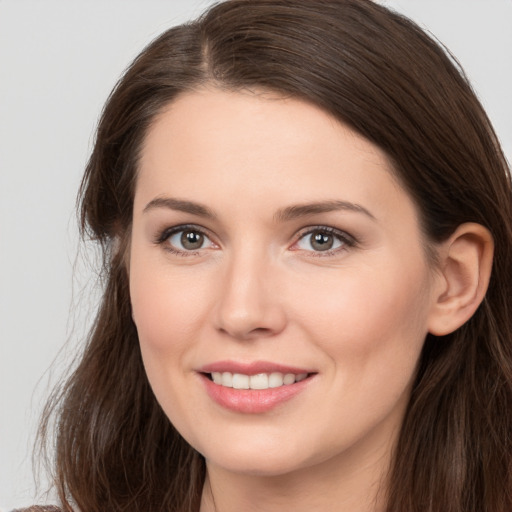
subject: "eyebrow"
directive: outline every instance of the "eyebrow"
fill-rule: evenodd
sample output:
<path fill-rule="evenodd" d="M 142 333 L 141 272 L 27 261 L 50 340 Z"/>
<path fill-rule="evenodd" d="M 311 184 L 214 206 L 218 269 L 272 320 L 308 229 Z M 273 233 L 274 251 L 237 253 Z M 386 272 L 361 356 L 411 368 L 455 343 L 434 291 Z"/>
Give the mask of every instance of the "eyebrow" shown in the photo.
<path fill-rule="evenodd" d="M 373 214 L 361 205 L 346 201 L 336 200 L 328 200 L 319 202 L 294 205 L 283 208 L 277 211 L 274 216 L 274 222 L 285 222 L 306 216 L 337 211 L 350 211 L 363 214 L 374 220 L 376 220 Z M 216 219 L 215 213 L 207 207 L 199 203 L 185 200 L 167 197 L 157 197 L 150 201 L 145 207 L 143 211 L 145 213 L 151 210 L 159 208 L 164 208 L 183 212 L 213 220 Z"/>
<path fill-rule="evenodd" d="M 361 205 L 345 201 L 337 200 L 331 200 L 329 201 L 325 201 L 313 203 L 295 205 L 284 208 L 278 211 L 274 216 L 274 220 L 278 222 L 284 222 L 311 215 L 344 210 L 364 214 L 373 220 L 377 220 L 372 213 Z"/>
<path fill-rule="evenodd" d="M 190 201 L 166 197 L 157 197 L 150 201 L 145 207 L 143 211 L 144 213 L 157 208 L 164 208 L 183 212 L 213 220 L 217 217 L 210 209 L 203 205 Z"/>

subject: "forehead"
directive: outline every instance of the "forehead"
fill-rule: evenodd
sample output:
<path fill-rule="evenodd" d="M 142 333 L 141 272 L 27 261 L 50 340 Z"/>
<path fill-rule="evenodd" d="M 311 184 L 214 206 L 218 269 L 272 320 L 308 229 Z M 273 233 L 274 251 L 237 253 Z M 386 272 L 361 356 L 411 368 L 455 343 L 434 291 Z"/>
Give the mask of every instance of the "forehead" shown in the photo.
<path fill-rule="evenodd" d="M 338 144 L 341 139 L 350 139 L 349 143 L 359 152 L 345 152 L 346 159 L 365 157 L 391 170 L 386 154 L 373 144 L 314 104 L 295 98 L 284 97 L 275 92 L 245 90 L 232 92 L 215 89 L 202 89 L 181 94 L 158 114 L 148 129 L 143 147 L 143 156 L 148 157 L 164 145 L 178 146 L 183 149 L 189 149 L 189 143 L 194 142 L 206 149 L 214 149 L 219 143 L 234 150 L 240 147 L 253 157 L 272 155 L 276 158 L 298 153 L 301 148 L 307 149 L 313 158 L 320 152 L 326 156 L 332 155 L 335 149 L 331 142 Z"/>
<path fill-rule="evenodd" d="M 222 204 L 228 198 L 232 204 L 236 198 L 240 208 L 256 206 L 255 199 L 265 199 L 262 203 L 270 208 L 273 202 L 286 201 L 293 203 L 338 199 L 364 201 L 386 209 L 390 199 L 410 200 L 394 178 L 389 160 L 382 150 L 316 106 L 301 100 L 281 97 L 276 94 L 250 91 L 230 92 L 215 90 L 202 90 L 181 95 L 158 115 L 148 130 L 142 149 L 136 191 L 136 205 L 159 195 L 186 196 L 193 194 L 197 200 Z"/>

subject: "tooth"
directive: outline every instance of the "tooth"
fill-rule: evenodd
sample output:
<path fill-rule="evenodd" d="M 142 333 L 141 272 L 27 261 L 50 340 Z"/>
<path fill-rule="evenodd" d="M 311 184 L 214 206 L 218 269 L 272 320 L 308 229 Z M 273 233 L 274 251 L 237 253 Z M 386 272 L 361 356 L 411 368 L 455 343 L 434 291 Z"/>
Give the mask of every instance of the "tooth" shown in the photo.
<path fill-rule="evenodd" d="M 235 373 L 234 372 L 233 376 L 232 381 L 233 388 L 238 389 L 249 389 L 249 377 L 250 376 L 246 375 Z"/>
<path fill-rule="evenodd" d="M 223 372 L 222 375 L 222 385 L 226 387 L 233 387 L 233 374 L 229 372 Z"/>
<path fill-rule="evenodd" d="M 267 374 L 263 373 L 259 374 L 253 375 L 249 377 L 249 383 L 250 389 L 267 389 L 269 386 L 269 379 Z"/>
<path fill-rule="evenodd" d="M 291 374 L 285 374 L 283 381 L 284 385 L 289 385 L 295 383 L 295 374 Z"/>
<path fill-rule="evenodd" d="M 296 374 L 289 373 L 283 374 L 279 372 L 274 372 L 270 374 L 262 373 L 250 376 L 243 374 L 227 372 L 212 372 L 211 376 L 214 383 L 227 387 L 232 387 L 236 389 L 251 389 L 260 390 L 279 387 L 285 385 L 290 385 L 296 382 L 299 382 L 307 378 L 308 373 Z"/>
<path fill-rule="evenodd" d="M 283 374 L 278 372 L 274 372 L 269 375 L 269 381 L 268 383 L 270 388 L 274 388 L 279 387 L 283 385 Z"/>

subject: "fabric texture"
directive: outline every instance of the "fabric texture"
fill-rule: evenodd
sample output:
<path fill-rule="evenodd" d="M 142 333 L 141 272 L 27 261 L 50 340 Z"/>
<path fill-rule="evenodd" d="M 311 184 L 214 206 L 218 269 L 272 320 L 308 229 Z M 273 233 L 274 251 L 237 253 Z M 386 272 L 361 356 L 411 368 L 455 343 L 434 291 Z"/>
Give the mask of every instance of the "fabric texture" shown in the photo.
<path fill-rule="evenodd" d="M 18 509 L 13 510 L 10 512 L 62 512 L 60 508 L 52 505 L 53 506 L 32 506 L 28 508 Z"/>

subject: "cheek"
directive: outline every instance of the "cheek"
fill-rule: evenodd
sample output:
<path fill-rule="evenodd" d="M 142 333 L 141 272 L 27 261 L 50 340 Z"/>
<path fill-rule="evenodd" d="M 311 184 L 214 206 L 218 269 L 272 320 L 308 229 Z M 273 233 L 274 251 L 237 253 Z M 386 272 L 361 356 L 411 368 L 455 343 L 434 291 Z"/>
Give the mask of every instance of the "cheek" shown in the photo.
<path fill-rule="evenodd" d="M 208 296 L 207 284 L 192 272 L 171 272 L 170 266 L 165 264 L 165 255 L 144 254 L 140 251 L 133 249 L 130 268 L 130 294 L 134 319 L 142 348 L 146 347 L 163 355 L 168 352 L 178 352 L 182 346 L 186 346 L 189 339 L 193 337 L 195 332 L 200 324 L 207 306 L 203 297 Z"/>
<path fill-rule="evenodd" d="M 413 281 L 409 272 L 364 272 L 360 269 L 356 276 L 344 276 L 343 285 L 323 294 L 322 298 L 308 303 L 308 335 L 329 358 L 331 371 L 326 372 L 329 388 L 335 390 L 327 414 L 336 416 L 335 424 L 344 424 L 348 438 L 355 439 L 385 418 L 401 419 L 409 394 L 426 334 L 426 320 L 428 312 L 427 285 L 421 286 L 421 273 L 416 273 Z"/>
<path fill-rule="evenodd" d="M 186 406 L 188 394 L 184 369 L 190 366 L 188 362 L 194 358 L 195 342 L 198 336 L 198 331 L 203 323 L 204 310 L 197 306 L 206 304 L 198 297 L 207 292 L 197 287 L 198 282 L 190 276 L 183 277 L 183 273 L 171 272 L 164 256 L 154 254 L 139 248 L 133 248 L 130 263 L 130 295 L 134 320 L 137 330 L 142 357 L 147 376 L 156 397 L 166 414 L 181 431 L 187 432 L 187 419 L 189 412 Z"/>
<path fill-rule="evenodd" d="M 428 273 L 424 267 L 414 266 L 407 268 L 401 265 L 387 266 L 381 265 L 345 272 L 338 285 L 330 286 L 325 282 L 321 293 L 316 293 L 316 300 L 304 300 L 302 307 L 304 323 L 308 319 L 307 323 L 310 337 L 317 340 L 330 355 L 334 362 L 342 364 L 347 360 L 361 372 L 371 369 L 375 375 L 401 369 L 413 371 L 427 332 L 427 322 L 429 307 L 429 286 Z"/>

